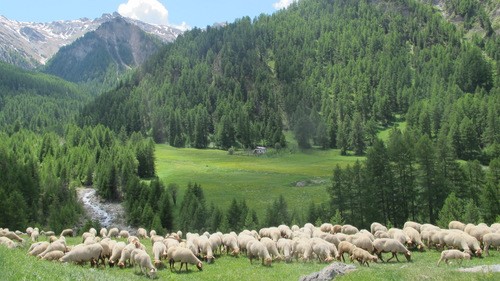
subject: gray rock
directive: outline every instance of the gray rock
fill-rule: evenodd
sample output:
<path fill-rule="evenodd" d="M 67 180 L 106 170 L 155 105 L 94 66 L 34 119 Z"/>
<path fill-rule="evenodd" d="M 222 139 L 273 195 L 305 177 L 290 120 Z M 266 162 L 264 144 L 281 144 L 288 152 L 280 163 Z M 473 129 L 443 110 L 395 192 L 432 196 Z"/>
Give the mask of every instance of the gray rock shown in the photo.
<path fill-rule="evenodd" d="M 348 272 L 355 270 L 357 268 L 353 265 L 348 265 L 344 263 L 343 263 L 336 262 L 329 265 L 320 271 L 318 272 L 312 273 L 306 276 L 302 276 L 299 280 L 300 281 L 329 281 L 333 279 L 338 275 L 342 275 Z"/>

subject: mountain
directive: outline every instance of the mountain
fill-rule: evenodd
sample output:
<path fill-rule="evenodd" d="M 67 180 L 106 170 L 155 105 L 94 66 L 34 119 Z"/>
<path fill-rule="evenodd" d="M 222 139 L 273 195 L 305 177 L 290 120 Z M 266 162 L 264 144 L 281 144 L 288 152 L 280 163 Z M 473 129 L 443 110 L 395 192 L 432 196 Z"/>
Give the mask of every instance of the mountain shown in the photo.
<path fill-rule="evenodd" d="M 105 14 L 101 17 L 93 20 L 85 18 L 74 20 L 57 21 L 48 23 L 20 22 L 8 19 L 4 16 L 0 16 L 0 60 L 28 69 L 33 68 L 44 64 L 62 47 L 70 44 L 83 35 L 88 32 L 96 30 L 100 25 L 121 16 L 117 13 L 112 14 Z M 165 26 L 153 25 L 131 19 L 125 19 L 130 23 L 136 25 L 146 32 L 159 37 L 163 42 L 172 42 L 182 31 L 169 26 Z"/>
<path fill-rule="evenodd" d="M 305 148 L 315 145 L 327 148 L 339 148 L 343 154 L 352 153 L 362 155 L 375 140 L 379 129 L 404 121 L 421 135 L 446 138 L 452 144 L 452 151 L 461 159 L 475 159 L 497 141 L 496 125 L 484 122 L 497 109 L 488 107 L 498 95 L 498 61 L 500 57 L 500 42 L 494 34 L 480 39 L 477 45 L 463 39 L 463 31 L 447 21 L 430 6 L 415 0 L 393 1 L 357 1 L 304 0 L 272 15 L 262 15 L 254 20 L 245 17 L 223 27 L 190 30 L 164 48 L 117 88 L 99 97 L 83 110 L 79 120 L 81 124 L 104 124 L 117 131 L 124 127 L 128 132 L 138 131 L 151 135 L 158 142 L 167 142 L 174 146 L 206 147 L 211 146 L 222 148 L 286 145 L 283 131 L 293 131 L 300 146 Z M 462 145 L 467 142 L 473 143 L 467 152 Z"/>
<path fill-rule="evenodd" d="M 147 33 L 137 25 L 122 17 L 116 17 L 98 26 L 97 30 L 89 32 L 72 43 L 61 48 L 55 56 L 50 59 L 44 68 L 44 72 L 61 77 L 69 81 L 78 83 L 92 81 L 98 82 L 100 84 L 117 80 L 117 77 L 126 70 L 133 68 L 143 63 L 146 59 L 159 50 L 163 43 L 157 37 Z"/>

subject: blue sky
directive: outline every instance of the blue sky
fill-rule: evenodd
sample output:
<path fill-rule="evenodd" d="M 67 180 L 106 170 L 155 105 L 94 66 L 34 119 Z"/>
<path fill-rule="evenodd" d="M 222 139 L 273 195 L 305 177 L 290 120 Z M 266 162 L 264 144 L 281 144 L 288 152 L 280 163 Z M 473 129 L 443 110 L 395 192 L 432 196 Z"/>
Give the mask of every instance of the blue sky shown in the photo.
<path fill-rule="evenodd" d="M 86 17 L 92 19 L 99 17 L 104 13 L 112 13 L 118 10 L 122 15 L 139 19 L 147 22 L 161 24 L 168 24 L 177 26 L 202 27 L 218 22 L 232 22 L 236 19 L 245 16 L 255 17 L 262 13 L 269 14 L 287 6 L 292 2 L 298 0 L 0 0 L 0 14 L 12 20 L 36 22 L 49 22 L 59 20 L 71 20 Z"/>

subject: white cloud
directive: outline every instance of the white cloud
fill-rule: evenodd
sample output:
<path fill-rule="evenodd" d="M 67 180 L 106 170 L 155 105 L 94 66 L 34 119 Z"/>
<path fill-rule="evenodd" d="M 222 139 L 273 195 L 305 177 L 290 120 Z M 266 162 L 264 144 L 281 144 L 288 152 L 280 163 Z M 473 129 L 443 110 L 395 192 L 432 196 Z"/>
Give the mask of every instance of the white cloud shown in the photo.
<path fill-rule="evenodd" d="M 118 11 L 122 16 L 143 21 L 149 23 L 163 25 L 168 25 L 168 11 L 163 4 L 156 0 L 128 0 L 128 2 L 123 4 L 119 4 Z"/>
<path fill-rule="evenodd" d="M 280 0 L 272 5 L 277 10 L 283 9 L 286 8 L 294 2 L 296 2 L 299 0 Z"/>

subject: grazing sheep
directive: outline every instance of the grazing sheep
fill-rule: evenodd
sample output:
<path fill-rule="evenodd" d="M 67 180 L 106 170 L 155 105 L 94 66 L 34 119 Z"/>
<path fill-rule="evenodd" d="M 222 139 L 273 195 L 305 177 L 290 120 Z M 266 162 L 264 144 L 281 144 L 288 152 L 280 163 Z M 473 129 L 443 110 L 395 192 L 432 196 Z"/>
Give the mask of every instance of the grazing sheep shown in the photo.
<path fill-rule="evenodd" d="M 280 261 L 282 258 L 277 248 L 276 242 L 267 237 L 264 237 L 259 241 L 265 245 L 268 251 L 268 252 L 272 258 L 272 259 Z"/>
<path fill-rule="evenodd" d="M 347 224 L 346 224 L 342 226 L 341 231 L 343 233 L 348 235 L 352 235 L 357 233 L 359 232 L 358 228 L 355 227 L 351 225 Z"/>
<path fill-rule="evenodd" d="M 332 233 L 333 235 L 333 224 L 329 223 L 324 223 L 320 226 L 320 230 L 323 232 L 328 233 Z"/>
<path fill-rule="evenodd" d="M 88 232 L 94 235 L 95 236 L 97 236 L 97 230 L 96 229 L 92 227 L 93 228 L 90 228 Z"/>
<path fill-rule="evenodd" d="M 440 231 L 441 229 L 437 226 L 430 224 L 422 224 L 420 228 L 420 233 L 422 233 L 424 231 Z"/>
<path fill-rule="evenodd" d="M 42 260 L 47 260 L 51 261 L 58 260 L 64 256 L 66 254 L 63 251 L 55 250 L 56 251 L 52 251 L 44 255 L 41 259 Z"/>
<path fill-rule="evenodd" d="M 39 237 L 39 233 L 38 229 L 35 229 L 31 231 L 30 237 L 32 242 L 38 242 Z"/>
<path fill-rule="evenodd" d="M 247 248 L 246 247 L 248 243 L 249 242 L 257 239 L 253 236 L 241 233 L 238 236 L 237 240 L 238 242 L 238 246 L 242 252 L 246 253 L 247 252 Z"/>
<path fill-rule="evenodd" d="M 157 270 L 152 264 L 150 256 L 146 253 L 141 252 L 141 253 L 136 254 L 134 257 L 134 266 L 139 265 L 140 270 L 146 275 L 150 277 L 151 278 L 156 278 L 156 274 Z M 149 271 L 149 273 L 146 272 L 147 268 Z"/>
<path fill-rule="evenodd" d="M 106 238 L 108 233 L 107 229 L 105 228 L 101 228 L 99 234 L 100 232 L 100 236 L 103 238 Z"/>
<path fill-rule="evenodd" d="M 119 234 L 119 229 L 115 227 L 116 228 L 111 228 L 108 233 L 107 237 L 113 238 L 117 238 Z"/>
<path fill-rule="evenodd" d="M 147 239 L 150 237 L 148 237 L 146 229 L 142 228 L 139 228 L 137 231 L 137 237 L 141 239 Z"/>
<path fill-rule="evenodd" d="M 470 234 L 470 230 L 475 227 L 475 225 L 470 223 L 468 223 L 463 230 L 465 233 Z"/>
<path fill-rule="evenodd" d="M 27 235 L 30 236 L 31 236 L 31 234 L 34 229 L 33 227 L 27 227 L 26 232 Z M 38 229 L 37 230 L 38 232 Z"/>
<path fill-rule="evenodd" d="M 247 245 L 247 253 L 250 260 L 250 263 L 252 263 L 253 258 L 258 258 L 262 260 L 262 265 L 271 266 L 272 260 L 272 259 L 266 247 L 262 242 L 255 240 L 248 243 L 251 245 Z"/>
<path fill-rule="evenodd" d="M 489 256 L 489 247 L 491 246 L 498 247 L 496 248 L 500 247 L 500 233 L 488 233 L 490 234 L 485 234 L 483 237 L 484 251 L 485 255 Z"/>
<path fill-rule="evenodd" d="M 54 231 L 43 231 L 43 229 L 40 233 L 41 235 L 45 235 L 47 237 L 53 236 L 55 235 Z"/>
<path fill-rule="evenodd" d="M 468 259 L 469 261 L 471 257 L 469 253 L 465 253 L 455 249 L 450 249 L 452 250 L 445 250 L 441 252 L 441 254 L 440 258 L 437 263 L 437 267 L 443 259 L 448 266 L 448 260 L 453 259 L 459 259 L 459 264 L 461 265 L 463 259 Z"/>
<path fill-rule="evenodd" d="M 7 237 L 0 237 L 0 245 L 6 246 L 7 248 L 12 249 L 17 247 L 16 243 Z"/>
<path fill-rule="evenodd" d="M 364 235 L 355 235 L 353 236 L 349 236 L 347 240 L 347 241 L 352 243 L 354 245 L 359 248 L 361 248 L 369 252 L 369 253 L 373 253 L 374 252 L 374 248 L 372 242 L 372 240 L 368 237 Z"/>
<path fill-rule="evenodd" d="M 75 234 L 74 233 L 73 229 L 65 229 L 61 232 L 60 236 L 67 236 L 71 237 Z"/>
<path fill-rule="evenodd" d="M 236 256 L 238 256 L 240 249 L 238 246 L 237 237 L 233 236 L 235 235 L 228 234 L 224 234 L 222 238 L 222 244 L 225 246 L 226 250 L 226 254 L 228 254 L 230 250 L 231 251 L 231 255 Z"/>
<path fill-rule="evenodd" d="M 127 261 L 128 261 L 130 265 L 130 255 L 132 251 L 136 248 L 140 248 L 138 246 L 138 244 L 132 243 L 128 244 L 123 249 L 121 253 L 120 258 L 118 262 L 118 266 L 123 269 L 125 266 L 126 268 Z"/>
<path fill-rule="evenodd" d="M 374 237 L 377 238 L 390 238 L 389 234 L 385 231 L 384 231 L 379 230 L 375 232 Z"/>
<path fill-rule="evenodd" d="M 352 252 L 353 249 L 357 247 L 353 244 L 347 241 L 341 241 L 338 246 L 338 252 L 339 256 L 345 264 L 345 262 L 344 253 L 348 253 L 349 256 L 351 256 Z"/>
<path fill-rule="evenodd" d="M 113 267 L 116 261 L 118 261 L 121 256 L 123 250 L 126 246 L 125 242 L 117 242 L 114 247 L 113 247 L 111 256 L 108 261 L 109 267 Z"/>
<path fill-rule="evenodd" d="M 152 235 L 154 236 L 150 236 L 150 240 L 152 245 L 154 245 L 155 242 L 160 242 L 164 240 L 165 238 L 163 236 L 157 235 Z"/>
<path fill-rule="evenodd" d="M 448 225 L 448 228 L 451 229 L 457 229 L 462 231 L 464 230 L 466 225 L 464 223 L 457 221 L 450 221 Z"/>
<path fill-rule="evenodd" d="M 157 235 L 156 231 L 152 229 L 153 230 L 150 230 L 149 236 L 152 237 L 156 235 Z"/>
<path fill-rule="evenodd" d="M 24 243 L 24 239 L 19 236 L 14 232 L 6 230 L 8 231 L 5 231 L 5 230 L 0 234 L 0 238 L 2 236 L 8 238 L 13 241 L 15 241 L 14 240 L 19 242 Z"/>
<path fill-rule="evenodd" d="M 87 239 L 87 238 L 91 237 L 95 237 L 95 235 L 89 232 L 84 232 L 82 235 L 82 243 L 84 243 Z"/>
<path fill-rule="evenodd" d="M 210 235 L 209 239 L 209 243 L 211 244 L 214 255 L 218 253 L 219 255 L 223 253 L 222 252 L 221 248 L 223 244 L 222 238 L 223 236 L 223 234 L 219 232 L 218 232 Z"/>
<path fill-rule="evenodd" d="M 167 248 L 163 242 L 155 242 L 153 246 L 153 250 L 154 262 L 155 267 L 158 268 L 163 267 L 163 263 L 160 261 L 165 258 L 166 258 L 167 252 Z"/>
<path fill-rule="evenodd" d="M 110 258 L 112 253 L 112 246 L 114 246 L 114 245 L 108 237 L 107 240 L 104 239 L 99 242 L 103 249 L 100 259 L 101 259 L 103 265 L 105 266 L 105 260 Z"/>
<path fill-rule="evenodd" d="M 409 263 L 411 260 L 411 253 L 403 244 L 396 240 L 389 238 L 380 238 L 373 241 L 373 245 L 375 249 L 375 253 L 376 253 L 380 260 L 384 261 L 381 254 L 384 253 L 392 253 L 392 257 L 387 260 L 388 263 L 392 258 L 396 257 L 396 259 L 399 263 L 399 260 L 397 256 L 397 253 L 403 253 Z"/>
<path fill-rule="evenodd" d="M 78 246 L 74 248 L 70 251 L 66 253 L 63 257 L 59 259 L 62 262 L 69 262 L 82 263 L 90 261 L 91 267 L 98 266 L 98 261 L 103 249 L 99 243 L 94 243 L 96 244 Z"/>
<path fill-rule="evenodd" d="M 368 261 L 377 262 L 378 258 L 376 257 L 378 256 L 372 255 L 367 251 L 363 249 L 356 247 L 352 249 L 352 252 L 350 256 L 351 261 L 357 260 L 360 264 L 361 265 L 366 264 L 369 268 L 369 264 Z"/>
<path fill-rule="evenodd" d="M 341 233 L 342 229 L 342 226 L 340 225 L 334 225 L 333 228 L 333 234 L 340 233 Z"/>
<path fill-rule="evenodd" d="M 477 225 L 479 226 L 472 227 L 469 232 L 470 235 L 474 237 L 481 243 L 483 242 L 483 236 L 487 234 L 492 233 L 491 228 L 485 225 Z"/>
<path fill-rule="evenodd" d="M 41 242 L 30 251 L 29 251 L 28 255 L 35 256 L 37 256 L 45 251 L 50 244 L 48 241 L 43 241 L 45 242 Z"/>
<path fill-rule="evenodd" d="M 128 231 L 126 230 L 121 230 L 119 233 L 118 238 L 125 238 L 125 239 L 129 237 L 130 235 Z"/>
<path fill-rule="evenodd" d="M 409 227 L 413 228 L 419 232 L 420 233 L 422 229 L 420 228 L 422 228 L 422 224 L 415 222 L 411 221 L 407 221 L 403 226 L 403 229 Z"/>
<path fill-rule="evenodd" d="M 171 270 L 173 268 L 175 269 L 174 263 L 177 262 L 181 262 L 181 266 L 179 271 L 182 270 L 182 267 L 184 263 L 186 266 L 186 271 L 188 271 L 188 263 L 191 264 L 196 265 L 197 268 L 201 271 L 202 271 L 202 263 L 189 249 L 181 247 L 175 247 L 168 251 L 167 256 L 169 260 Z"/>
<path fill-rule="evenodd" d="M 419 251 L 423 251 L 425 250 L 425 246 L 422 241 L 420 233 L 417 230 L 412 227 L 407 227 L 403 229 L 403 232 L 410 238 L 411 242 L 411 244 L 409 245 L 415 246 Z"/>
<path fill-rule="evenodd" d="M 67 252 L 66 244 L 62 241 L 58 241 L 55 241 L 48 246 L 45 251 L 36 256 L 39 258 L 43 258 L 47 253 L 58 250 L 58 251 Z"/>
<path fill-rule="evenodd" d="M 317 256 L 319 261 L 322 262 L 330 262 L 334 260 L 335 259 L 339 259 L 339 255 L 336 246 L 331 243 L 325 241 L 319 238 L 312 238 L 311 241 L 311 245 L 310 250 Z M 310 254 L 305 252 L 304 256 L 308 256 L 306 257 L 309 258 Z"/>
<path fill-rule="evenodd" d="M 374 234 L 378 231 L 388 232 L 386 231 L 388 231 L 387 227 L 377 222 L 373 222 L 370 227 L 370 231 L 373 235 Z"/>
<path fill-rule="evenodd" d="M 388 230 L 389 237 L 398 241 L 402 244 L 405 245 L 403 244 L 411 245 L 412 242 L 410 238 L 403 231 L 403 230 L 396 228 L 392 228 Z"/>
<path fill-rule="evenodd" d="M 204 235 L 202 235 L 197 239 L 197 243 L 199 248 L 200 254 L 207 263 L 210 264 L 214 262 L 214 259 L 213 250 L 208 238 Z"/>
<path fill-rule="evenodd" d="M 279 239 L 276 245 L 280 254 L 282 255 L 284 259 L 287 263 L 291 262 L 292 256 L 292 252 L 291 254 L 292 248 L 292 240 L 286 238 L 283 238 Z"/>

